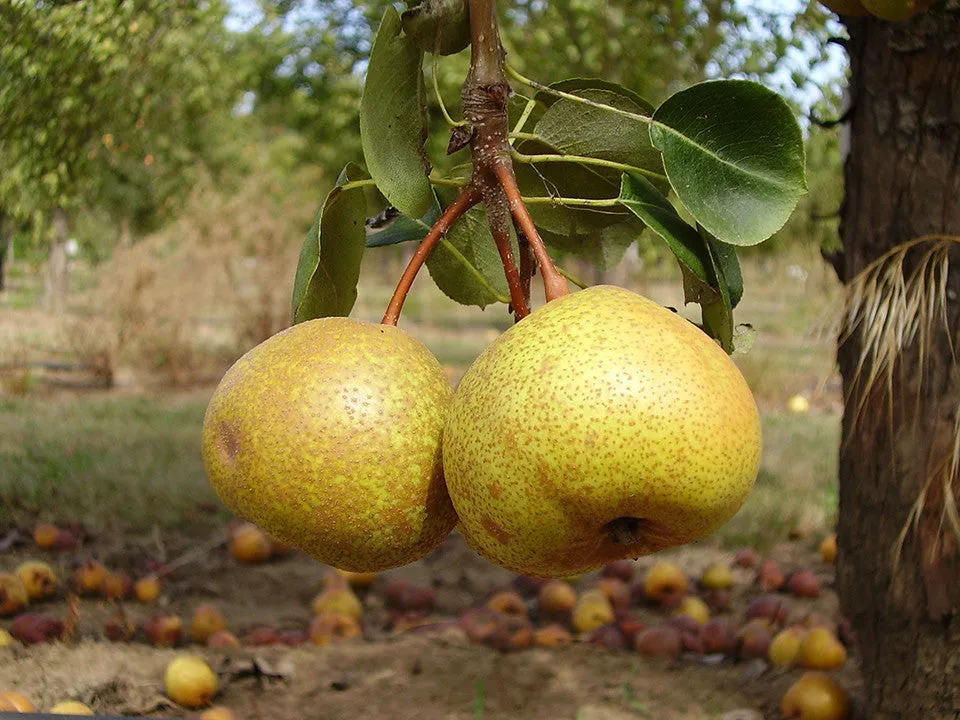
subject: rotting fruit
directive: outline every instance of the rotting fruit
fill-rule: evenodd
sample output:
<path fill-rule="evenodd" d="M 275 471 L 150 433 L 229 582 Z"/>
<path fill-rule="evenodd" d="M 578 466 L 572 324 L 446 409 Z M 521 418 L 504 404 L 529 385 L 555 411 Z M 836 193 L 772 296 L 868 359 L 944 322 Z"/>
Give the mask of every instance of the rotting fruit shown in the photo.
<path fill-rule="evenodd" d="M 456 525 L 456 516 L 444 484 L 440 442 L 453 391 L 440 363 L 423 345 L 396 327 L 337 317 L 302 322 L 272 337 L 245 354 L 225 375 L 210 401 L 204 424 L 203 454 L 210 482 L 228 507 L 284 542 L 293 545 L 315 559 L 340 569 L 366 572 L 383 570 L 409 563 L 431 552 Z"/>
<path fill-rule="evenodd" d="M 616 559 L 636 557 L 700 539 L 720 527 L 737 512 L 751 489 L 759 468 L 761 435 L 758 408 L 741 373 L 721 348 L 697 327 L 671 311 L 627 290 L 610 286 L 597 286 L 549 302 L 504 333 L 471 365 L 457 389 L 444 435 L 443 452 L 448 491 L 460 519 L 459 531 L 476 551 L 505 568 L 531 576 L 562 577 L 598 568 Z"/>

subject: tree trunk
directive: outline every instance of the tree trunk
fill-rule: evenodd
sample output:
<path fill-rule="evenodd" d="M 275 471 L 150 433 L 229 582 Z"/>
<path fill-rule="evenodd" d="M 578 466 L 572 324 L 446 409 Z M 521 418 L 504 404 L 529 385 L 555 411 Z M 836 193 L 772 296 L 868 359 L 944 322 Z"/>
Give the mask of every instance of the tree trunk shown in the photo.
<path fill-rule="evenodd" d="M 958 538 L 943 517 L 946 496 L 960 494 L 960 478 L 945 486 L 951 471 L 944 465 L 956 442 L 960 404 L 960 282 L 960 252 L 952 252 L 947 291 L 947 329 L 942 320 L 930 340 L 931 351 L 924 356 L 915 345 L 902 350 L 890 393 L 882 380 L 870 389 L 857 368 L 865 336 L 856 332 L 837 349 L 846 400 L 840 456 L 840 509 L 837 581 L 842 607 L 858 632 L 871 718 L 955 719 L 960 716 L 960 566 Z M 845 169 L 846 194 L 841 230 L 845 248 L 839 273 L 846 282 L 887 251 L 910 239 L 935 233 L 960 235 L 960 0 L 949 0 L 948 10 L 923 13 L 907 23 L 888 23 L 875 19 L 846 18 L 850 39 L 852 117 Z M 909 526 L 898 558 L 894 551 L 919 497 L 924 496 L 917 523 Z M 909 255 L 903 271 L 907 277 L 917 262 L 918 254 Z"/>
<path fill-rule="evenodd" d="M 47 308 L 52 312 L 58 314 L 62 313 L 65 308 L 68 289 L 68 269 L 67 242 L 69 238 L 69 230 L 66 212 L 61 208 L 56 208 L 52 216 L 53 232 L 48 258 L 46 278 L 45 299 Z"/>

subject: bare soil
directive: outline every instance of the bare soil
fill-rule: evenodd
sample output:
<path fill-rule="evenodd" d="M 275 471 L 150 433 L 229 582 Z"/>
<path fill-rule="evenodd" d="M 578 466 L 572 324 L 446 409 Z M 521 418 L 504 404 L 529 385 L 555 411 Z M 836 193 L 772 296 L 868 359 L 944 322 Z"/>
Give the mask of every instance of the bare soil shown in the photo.
<path fill-rule="evenodd" d="M 479 558 L 454 534 L 438 551 L 419 563 L 384 574 L 364 597 L 365 637 L 339 645 L 248 647 L 228 651 L 191 646 L 221 672 L 223 688 L 216 701 L 233 709 L 239 718 L 490 720 L 559 718 L 599 720 L 723 718 L 733 720 L 779 717 L 779 698 L 802 671 L 776 672 L 761 662 L 712 661 L 687 654 L 672 663 L 652 662 L 631 651 L 613 651 L 582 643 L 559 649 L 534 648 L 506 654 L 467 642 L 463 635 L 451 631 L 433 637 L 413 631 L 396 634 L 383 629 L 387 614 L 380 588 L 393 577 L 436 588 L 436 619 L 455 617 L 511 582 L 513 575 Z M 178 707 L 164 698 L 162 681 L 165 664 L 184 649 L 159 649 L 148 645 L 141 634 L 132 643 L 111 643 L 103 637 L 103 622 L 115 608 L 101 599 L 81 600 L 77 642 L 0 649 L 0 691 L 14 690 L 24 693 L 42 710 L 64 699 L 79 699 L 103 714 L 194 717 L 199 713 Z M 186 627 L 197 604 L 212 603 L 219 607 L 238 637 L 256 626 L 305 630 L 311 617 L 310 603 L 330 570 L 297 553 L 256 567 L 239 564 L 222 545 L 178 569 L 164 582 L 163 594 L 154 604 L 124 603 L 124 610 L 139 624 L 160 608 L 180 614 Z M 155 562 L 167 562 L 212 541 L 206 537 L 152 535 L 95 539 L 77 552 L 44 552 L 29 544 L 0 555 L 0 571 L 11 571 L 26 558 L 42 559 L 54 565 L 63 581 L 81 559 L 94 554 L 109 567 L 139 577 Z M 837 619 L 839 605 L 830 587 L 833 573 L 803 541 L 778 546 L 771 554 L 785 570 L 802 567 L 814 569 L 827 588 L 820 599 L 784 598 L 793 619 L 817 611 Z M 695 577 L 712 562 L 732 559 L 732 554 L 702 545 L 661 554 Z M 736 597 L 728 617 L 741 622 L 746 604 L 758 594 L 751 570 L 736 570 Z M 838 678 L 855 696 L 861 691 L 855 651 Z M 30 609 L 67 618 L 69 601 L 63 597 Z M 638 607 L 637 614 L 651 624 L 664 621 L 659 611 Z M 636 582 L 655 558 L 637 560 Z M 591 574 L 576 581 L 579 590 L 590 586 L 597 577 Z"/>

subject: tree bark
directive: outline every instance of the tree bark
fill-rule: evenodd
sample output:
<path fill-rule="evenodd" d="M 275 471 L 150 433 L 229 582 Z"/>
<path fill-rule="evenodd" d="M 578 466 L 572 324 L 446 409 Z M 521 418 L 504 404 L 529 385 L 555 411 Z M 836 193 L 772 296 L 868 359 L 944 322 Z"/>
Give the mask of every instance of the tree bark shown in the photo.
<path fill-rule="evenodd" d="M 915 345 L 902 351 L 890 393 L 883 381 L 869 389 L 857 369 L 864 337 L 856 332 L 837 348 L 846 399 L 840 455 L 840 508 L 837 580 L 843 611 L 852 620 L 860 639 L 862 666 L 871 718 L 955 719 L 960 716 L 960 563 L 957 538 L 943 519 L 945 493 L 958 494 L 960 478 L 945 490 L 942 481 L 928 486 L 927 477 L 948 474 L 937 464 L 948 457 L 956 439 L 960 406 L 960 297 L 960 252 L 953 251 L 948 279 L 947 328 L 941 323 L 930 341 L 931 352 L 924 357 Z M 850 37 L 852 119 L 845 168 L 846 195 L 841 227 L 844 249 L 838 273 L 848 281 L 891 248 L 914 238 L 934 233 L 960 235 L 960 0 L 949 0 L 946 10 L 926 12 L 905 23 L 888 23 L 872 18 L 845 18 Z M 928 490 L 918 522 L 907 531 L 898 561 L 893 551 L 925 486 Z M 909 255 L 903 272 L 907 276 L 916 265 L 918 254 Z"/>
<path fill-rule="evenodd" d="M 61 207 L 54 210 L 52 218 L 53 232 L 48 258 L 46 277 L 45 298 L 47 308 L 52 312 L 58 314 L 62 313 L 65 308 L 68 289 L 68 269 L 67 242 L 69 238 L 69 227 L 66 213 Z"/>

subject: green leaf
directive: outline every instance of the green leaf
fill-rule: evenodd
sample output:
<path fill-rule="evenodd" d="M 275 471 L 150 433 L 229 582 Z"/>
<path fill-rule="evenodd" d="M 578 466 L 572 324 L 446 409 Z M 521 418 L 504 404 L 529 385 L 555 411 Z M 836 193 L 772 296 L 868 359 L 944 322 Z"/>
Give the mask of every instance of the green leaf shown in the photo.
<path fill-rule="evenodd" d="M 504 274 L 502 262 L 488 226 L 485 211 L 482 207 L 475 207 L 460 218 L 430 255 L 426 263 L 431 276 L 436 284 L 448 297 L 461 304 L 483 307 L 498 302 L 509 302 L 509 291 Z M 518 252 L 516 239 L 512 237 L 515 257 Z"/>
<path fill-rule="evenodd" d="M 420 241 L 424 239 L 433 225 L 440 216 L 441 210 L 438 202 L 434 198 L 434 204 L 422 218 L 415 220 L 405 215 L 400 215 L 388 225 L 382 229 L 372 231 L 367 230 L 366 248 L 382 247 L 410 241 Z"/>
<path fill-rule="evenodd" d="M 703 231 L 688 224 L 660 191 L 642 176 L 624 172 L 620 195 L 621 203 L 645 222 L 648 227 L 664 239 L 677 258 L 682 272 L 685 303 L 700 303 L 704 331 L 717 340 L 728 354 L 733 351 L 733 324 L 732 309 L 742 294 L 742 281 L 735 249 L 716 240 Z M 731 295 L 730 280 L 735 283 L 736 301 Z"/>
<path fill-rule="evenodd" d="M 401 17 L 404 31 L 422 50 L 440 55 L 450 55 L 460 52 L 470 45 L 471 37 L 469 14 L 469 6 L 467 0 L 424 0 L 404 12 Z"/>
<path fill-rule="evenodd" d="M 710 285 L 712 263 L 707 245 L 696 229 L 687 223 L 668 200 L 655 186 L 642 176 L 630 173 L 623 173 L 619 201 L 638 217 L 668 244 L 683 268 L 702 284 Z M 688 298 L 687 302 L 696 301 Z"/>
<path fill-rule="evenodd" d="M 401 34 L 401 17 L 392 6 L 388 6 L 376 36 L 372 49 L 360 106 L 360 129 L 364 158 L 369 171 L 381 192 L 393 206 L 409 217 L 422 217 L 432 205 L 432 191 L 427 176 L 423 145 L 426 135 L 425 92 L 422 71 L 422 52 L 409 38 Z"/>
<path fill-rule="evenodd" d="M 295 277 L 292 305 L 294 324 L 321 317 L 349 315 L 357 298 L 357 285 L 366 237 L 365 220 L 367 207 L 364 193 L 360 187 L 345 191 L 341 187 L 349 182 L 366 178 L 366 174 L 356 165 L 350 163 L 342 172 L 335 186 L 328 195 L 302 245 Z"/>
<path fill-rule="evenodd" d="M 571 100 L 560 98 L 554 100 L 535 126 L 535 133 L 559 154 L 583 156 L 607 160 L 661 173 L 663 169 L 660 153 L 652 146 L 643 121 Z M 641 98 L 611 83 L 600 83 L 603 87 L 569 88 L 569 92 L 601 104 L 640 115 L 649 115 L 653 108 Z M 615 196 L 619 183 L 620 171 L 594 167 L 590 169 L 605 178 L 612 191 L 608 196 Z M 581 83 L 586 81 L 575 80 L 570 82 Z"/>
<path fill-rule="evenodd" d="M 781 228 L 806 190 L 804 171 L 804 148 L 800 129 L 788 105 L 779 95 L 757 83 L 738 80 L 703 82 L 670 97 L 655 111 L 649 133 L 652 143 L 662 152 L 667 176 L 679 199 L 709 232 L 723 242 L 744 246 L 760 243 Z"/>
<path fill-rule="evenodd" d="M 701 234 L 705 236 L 716 265 L 727 284 L 730 295 L 731 307 L 735 308 L 743 297 L 743 280 L 740 266 L 735 247 L 720 241 L 710 235 L 705 229 L 701 228 Z"/>
<path fill-rule="evenodd" d="M 548 87 L 555 90 L 585 97 L 580 91 L 587 90 L 601 90 L 627 98 L 633 102 L 635 106 L 642 109 L 644 115 L 651 115 L 654 111 L 654 107 L 650 102 L 634 91 L 622 85 L 612 82 L 597 78 L 570 78 L 552 84 Z M 541 90 L 536 96 L 537 100 L 549 106 L 560 100 L 558 96 Z"/>

